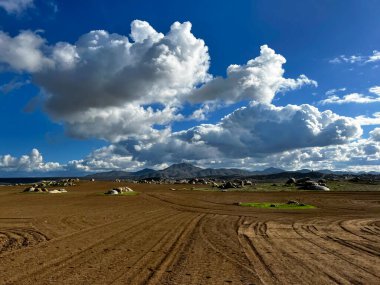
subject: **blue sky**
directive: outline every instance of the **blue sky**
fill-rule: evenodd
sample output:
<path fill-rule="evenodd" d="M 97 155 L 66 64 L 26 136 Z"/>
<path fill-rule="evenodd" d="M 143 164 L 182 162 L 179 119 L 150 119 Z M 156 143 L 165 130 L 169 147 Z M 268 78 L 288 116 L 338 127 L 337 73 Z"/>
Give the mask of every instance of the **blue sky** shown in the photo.
<path fill-rule="evenodd" d="M 380 85 L 379 72 L 380 64 L 379 1 L 206 1 L 106 1 L 0 0 L 0 176 L 63 174 L 71 175 L 115 169 L 136 170 L 146 167 L 161 168 L 176 162 L 187 161 L 205 167 L 238 167 L 250 169 L 261 169 L 272 166 L 288 169 L 310 168 L 315 169 L 324 168 L 363 171 L 380 170 Z"/>

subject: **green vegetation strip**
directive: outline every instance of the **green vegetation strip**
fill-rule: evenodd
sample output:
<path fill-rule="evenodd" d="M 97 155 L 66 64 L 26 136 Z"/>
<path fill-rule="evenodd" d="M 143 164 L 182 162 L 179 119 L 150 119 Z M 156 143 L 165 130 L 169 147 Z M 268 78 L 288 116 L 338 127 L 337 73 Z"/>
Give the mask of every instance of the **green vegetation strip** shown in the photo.
<path fill-rule="evenodd" d="M 316 207 L 312 205 L 301 204 L 297 204 L 277 203 L 272 203 L 268 202 L 258 203 L 252 203 L 248 202 L 246 203 L 239 203 L 239 206 L 249 207 L 260 208 L 280 209 L 312 209 L 316 208 Z"/>

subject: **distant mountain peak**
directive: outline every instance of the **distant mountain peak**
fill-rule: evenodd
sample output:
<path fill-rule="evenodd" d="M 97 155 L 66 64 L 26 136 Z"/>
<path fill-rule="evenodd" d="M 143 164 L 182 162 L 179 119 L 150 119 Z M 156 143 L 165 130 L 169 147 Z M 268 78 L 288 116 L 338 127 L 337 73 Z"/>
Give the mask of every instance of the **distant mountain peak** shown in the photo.
<path fill-rule="evenodd" d="M 156 171 L 153 169 L 147 168 L 143 168 L 145 169 L 140 170 L 134 173 L 141 174 L 152 173 Z"/>
<path fill-rule="evenodd" d="M 285 171 L 282 169 L 273 167 L 269 167 L 263 170 L 270 171 L 276 170 L 277 172 L 277 170 L 281 171 Z"/>
<path fill-rule="evenodd" d="M 163 170 L 171 170 L 175 169 L 188 170 L 201 170 L 202 168 L 195 166 L 189 163 L 184 162 L 182 163 L 172 164 L 172 165 L 165 169 Z"/>
<path fill-rule="evenodd" d="M 278 168 L 272 167 L 268 167 L 270 168 L 267 168 L 261 171 L 262 174 L 275 174 L 283 172 L 285 172 L 285 170 Z"/>

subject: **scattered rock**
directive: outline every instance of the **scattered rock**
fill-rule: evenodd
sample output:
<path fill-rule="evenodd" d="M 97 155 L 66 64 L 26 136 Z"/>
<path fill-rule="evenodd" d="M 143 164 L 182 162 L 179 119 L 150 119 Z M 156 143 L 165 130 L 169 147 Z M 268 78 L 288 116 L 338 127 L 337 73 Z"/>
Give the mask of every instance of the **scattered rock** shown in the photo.
<path fill-rule="evenodd" d="M 29 187 L 27 188 L 22 192 L 34 192 L 35 190 L 35 188 L 33 187 Z"/>
<path fill-rule="evenodd" d="M 51 194 L 56 194 L 65 193 L 68 191 L 64 189 L 54 189 L 47 192 Z"/>
<path fill-rule="evenodd" d="M 124 193 L 129 192 L 134 192 L 131 188 L 127 187 L 117 187 L 115 188 L 114 188 L 106 192 L 105 194 L 110 195 L 115 195 Z"/>
<path fill-rule="evenodd" d="M 330 191 L 330 190 L 325 183 L 326 182 L 323 178 L 323 180 L 320 179 L 319 182 L 314 181 L 307 177 L 305 178 L 303 178 L 296 181 L 296 186 L 298 186 L 298 189 L 305 190 L 309 190 L 326 191 Z"/>
<path fill-rule="evenodd" d="M 227 182 L 219 186 L 220 189 L 227 189 L 234 188 L 238 188 L 238 185 L 230 181 Z"/>
<path fill-rule="evenodd" d="M 291 185 L 296 183 L 296 179 L 292 177 L 293 178 L 289 178 L 286 182 L 285 184 L 287 185 Z"/>
<path fill-rule="evenodd" d="M 117 195 L 120 193 L 116 190 L 113 189 L 108 191 L 104 194 L 109 195 Z"/>
<path fill-rule="evenodd" d="M 309 190 L 314 190 L 325 191 L 329 191 L 331 190 L 327 187 L 322 185 L 315 185 Z"/>
<path fill-rule="evenodd" d="M 111 189 L 117 191 L 119 195 L 120 194 L 122 193 L 125 192 L 125 189 L 122 187 L 118 187 L 113 189 Z"/>

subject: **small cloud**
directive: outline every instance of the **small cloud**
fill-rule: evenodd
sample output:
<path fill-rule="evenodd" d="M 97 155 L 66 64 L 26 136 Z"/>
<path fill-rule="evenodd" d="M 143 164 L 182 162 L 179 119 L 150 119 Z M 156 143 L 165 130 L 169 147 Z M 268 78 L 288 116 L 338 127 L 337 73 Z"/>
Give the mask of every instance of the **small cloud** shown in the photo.
<path fill-rule="evenodd" d="M 21 87 L 30 83 L 30 80 L 24 80 L 22 81 L 15 78 L 13 80 L 5 84 L 1 85 L 0 86 L 0 93 L 7 94 L 17 89 L 21 88 Z"/>
<path fill-rule="evenodd" d="M 329 60 L 329 62 L 334 64 L 345 63 L 349 63 L 351 64 L 361 62 L 365 60 L 363 56 L 357 55 L 345 56 L 347 55 L 341 55 L 333 59 Z"/>
<path fill-rule="evenodd" d="M 53 13 L 57 13 L 59 10 L 57 3 L 53 1 L 50 1 L 48 5 L 50 6 L 53 11 Z"/>
<path fill-rule="evenodd" d="M 351 93 L 340 97 L 335 94 L 339 91 L 343 91 L 347 90 L 345 88 L 339 89 L 332 89 L 326 92 L 326 95 L 328 95 L 328 98 L 320 101 L 319 102 L 320 105 L 333 104 L 345 104 L 349 103 L 364 104 L 376 103 L 380 102 L 380 86 L 374 86 L 370 88 L 369 87 L 369 92 L 376 95 L 377 96 L 370 96 L 364 95 L 360 93 Z"/>
<path fill-rule="evenodd" d="M 33 1 L 34 0 L 0 0 L 0 7 L 4 9 L 8 14 L 20 14 L 27 9 L 32 7 L 34 6 Z"/>
<path fill-rule="evenodd" d="M 380 61 L 380 51 L 374 50 L 372 55 L 370 56 L 369 57 L 367 61 L 365 62 L 373 62 Z"/>
<path fill-rule="evenodd" d="M 360 55 L 351 55 L 349 56 L 345 55 L 341 55 L 330 60 L 329 61 L 330 63 L 335 64 L 339 64 L 343 63 L 354 64 L 358 63 L 359 64 L 364 64 L 376 62 L 380 61 L 380 51 L 374 50 L 372 54 L 373 55 L 368 55 L 364 56 Z"/>
<path fill-rule="evenodd" d="M 369 87 L 369 92 L 370 92 L 377 95 L 378 96 L 380 96 L 380 86 L 374 86 L 370 88 Z"/>
<path fill-rule="evenodd" d="M 380 125 L 380 112 L 377 112 L 373 114 L 372 117 L 368 117 L 363 115 L 359 116 L 358 116 L 354 119 L 362 126 L 376 125 Z"/>
<path fill-rule="evenodd" d="M 338 64 L 342 62 L 340 58 L 338 57 L 335 58 L 331 59 L 330 58 L 329 63 L 335 64 Z"/>
<path fill-rule="evenodd" d="M 339 92 L 343 92 L 346 91 L 346 88 L 339 88 L 337 89 L 331 89 L 327 91 L 326 91 L 325 95 L 329 96 L 334 95 Z"/>

